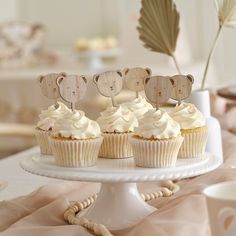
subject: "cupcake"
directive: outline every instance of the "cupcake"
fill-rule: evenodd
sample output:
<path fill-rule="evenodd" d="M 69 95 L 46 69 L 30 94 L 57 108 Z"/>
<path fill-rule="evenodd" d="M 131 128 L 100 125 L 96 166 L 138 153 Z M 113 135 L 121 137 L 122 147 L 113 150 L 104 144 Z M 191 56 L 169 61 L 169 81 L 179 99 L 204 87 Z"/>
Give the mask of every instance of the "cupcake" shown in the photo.
<path fill-rule="evenodd" d="M 162 168 L 175 166 L 177 158 L 178 153 L 181 145 L 183 141 L 180 130 L 180 125 L 169 116 L 168 113 L 162 110 L 151 109 L 147 112 L 139 122 L 139 126 L 134 129 L 134 135 L 130 138 L 130 142 L 132 146 L 134 155 L 135 162 L 136 166 L 145 167 L 149 167 Z"/>
<path fill-rule="evenodd" d="M 97 122 L 89 119 L 85 115 L 83 111 L 77 110 L 66 114 L 60 119 L 55 122 L 50 139 L 50 143 L 52 148 L 52 152 L 56 160 L 56 164 L 60 166 L 71 167 L 82 167 L 95 166 L 98 155 L 99 150 L 103 139 L 101 136 L 101 131 L 99 126 Z"/>
<path fill-rule="evenodd" d="M 131 135 L 133 134 L 134 128 L 138 126 L 138 122 L 133 112 L 131 112 L 126 106 L 122 106 L 116 107 L 109 106 L 106 110 L 102 112 L 100 117 L 97 120 L 97 121 L 101 128 L 103 135 L 104 139 L 99 153 L 99 157 L 108 158 L 127 158 L 133 156 L 132 148 L 128 140 Z"/>
<path fill-rule="evenodd" d="M 137 119 L 140 120 L 143 116 L 148 110 L 153 109 L 153 106 L 149 103 L 147 102 L 145 98 L 139 95 L 137 99 L 136 97 L 133 101 L 129 102 L 123 103 L 123 106 L 125 106 L 132 112 L 133 112 Z"/>
<path fill-rule="evenodd" d="M 206 121 L 203 115 L 193 104 L 189 103 L 181 103 L 181 104 L 177 106 L 172 110 L 170 114 L 173 119 L 180 124 L 181 129 L 181 133 L 184 138 L 184 141 L 180 149 L 178 157 L 182 158 L 192 158 L 197 157 L 201 155 L 205 152 L 205 149 L 207 141 L 208 132 L 208 128 L 206 125 Z"/>
<path fill-rule="evenodd" d="M 49 143 L 49 137 L 51 133 L 52 128 L 54 127 L 55 121 L 59 119 L 64 115 L 67 113 L 71 112 L 71 111 L 67 106 L 60 102 L 59 103 L 58 101 L 56 106 L 54 105 L 50 106 L 47 110 L 43 110 L 39 116 L 40 119 L 36 126 L 35 133 L 38 144 L 39 143 L 41 154 L 49 155 L 53 154 Z"/>

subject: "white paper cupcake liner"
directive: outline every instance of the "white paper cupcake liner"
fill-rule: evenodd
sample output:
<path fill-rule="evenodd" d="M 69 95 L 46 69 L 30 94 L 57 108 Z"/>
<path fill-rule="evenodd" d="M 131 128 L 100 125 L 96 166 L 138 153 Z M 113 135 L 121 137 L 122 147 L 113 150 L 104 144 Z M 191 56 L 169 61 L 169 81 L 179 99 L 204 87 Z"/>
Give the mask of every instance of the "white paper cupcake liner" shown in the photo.
<path fill-rule="evenodd" d="M 41 154 L 48 155 L 52 155 L 52 150 L 49 142 L 49 138 L 51 133 L 51 131 L 45 131 L 37 129 L 35 129 L 35 135 L 38 143 L 40 147 L 40 150 Z"/>
<path fill-rule="evenodd" d="M 159 168 L 163 168 L 175 166 L 177 158 L 178 153 L 181 145 L 183 141 L 183 137 L 175 138 L 177 139 L 161 140 L 144 140 L 133 137 L 130 140 L 133 149 L 134 157 L 135 162 L 136 166 L 142 167 Z"/>
<path fill-rule="evenodd" d="M 103 135 L 104 139 L 99 152 L 99 157 L 106 158 L 125 158 L 132 157 L 133 155 L 132 148 L 129 142 L 129 137 L 131 137 L 132 133 L 122 133 L 124 134 L 116 133 L 103 133 Z"/>
<path fill-rule="evenodd" d="M 180 149 L 178 156 L 180 158 L 193 158 L 198 157 L 203 154 L 204 154 L 206 146 L 208 135 L 208 129 L 206 128 L 207 129 L 202 129 L 202 130 L 190 133 L 182 133 L 183 138 L 184 136 L 184 141 Z"/>
<path fill-rule="evenodd" d="M 55 158 L 56 162 L 56 164 L 60 166 L 71 167 L 85 167 L 94 166 L 96 163 L 98 157 L 98 153 L 103 139 L 102 137 L 94 139 L 82 140 L 63 140 L 50 137 L 50 143 L 52 148 L 52 152 Z"/>

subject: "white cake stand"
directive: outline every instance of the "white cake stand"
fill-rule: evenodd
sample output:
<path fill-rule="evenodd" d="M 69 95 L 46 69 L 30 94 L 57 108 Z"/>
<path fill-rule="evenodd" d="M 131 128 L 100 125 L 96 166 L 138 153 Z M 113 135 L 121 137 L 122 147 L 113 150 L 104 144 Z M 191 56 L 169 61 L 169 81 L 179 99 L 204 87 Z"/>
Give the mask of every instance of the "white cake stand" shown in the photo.
<path fill-rule="evenodd" d="M 135 167 L 133 158 L 121 160 L 103 159 L 98 158 L 97 166 L 86 168 L 68 168 L 55 166 L 53 157 L 41 155 L 37 153 L 27 157 L 21 161 L 21 167 L 27 171 L 39 175 L 68 180 L 82 181 L 101 182 L 102 184 L 97 200 L 94 204 L 79 214 L 94 222 L 103 224 L 110 230 L 116 230 L 126 228 L 134 225 L 157 209 L 144 202 L 137 189 L 136 182 L 142 182 L 166 180 L 173 180 L 196 176 L 214 170 L 223 162 L 218 158 L 209 153 L 205 153 L 201 158 L 189 159 L 178 159 L 176 167 L 169 168 L 143 168 Z"/>

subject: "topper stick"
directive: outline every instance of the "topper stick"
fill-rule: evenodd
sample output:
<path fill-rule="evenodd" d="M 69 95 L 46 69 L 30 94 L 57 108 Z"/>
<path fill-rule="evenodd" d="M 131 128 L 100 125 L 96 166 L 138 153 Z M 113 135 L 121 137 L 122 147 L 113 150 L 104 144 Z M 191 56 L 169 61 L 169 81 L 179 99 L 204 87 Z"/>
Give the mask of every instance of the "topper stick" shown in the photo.
<path fill-rule="evenodd" d="M 182 101 L 181 102 L 181 97 L 178 93 L 178 105 L 180 105 Z"/>
<path fill-rule="evenodd" d="M 115 99 L 113 95 L 111 98 L 113 107 L 117 107 L 117 104 Z"/>
<path fill-rule="evenodd" d="M 58 102 L 57 104 L 57 99 L 55 99 L 54 102 L 54 107 L 57 108 L 59 107 Z"/>
<path fill-rule="evenodd" d="M 71 102 L 71 108 L 74 113 L 75 107 L 75 103 Z"/>
<path fill-rule="evenodd" d="M 156 102 L 155 106 L 156 104 L 156 110 L 159 110 L 159 106 L 158 99 L 157 98 Z"/>

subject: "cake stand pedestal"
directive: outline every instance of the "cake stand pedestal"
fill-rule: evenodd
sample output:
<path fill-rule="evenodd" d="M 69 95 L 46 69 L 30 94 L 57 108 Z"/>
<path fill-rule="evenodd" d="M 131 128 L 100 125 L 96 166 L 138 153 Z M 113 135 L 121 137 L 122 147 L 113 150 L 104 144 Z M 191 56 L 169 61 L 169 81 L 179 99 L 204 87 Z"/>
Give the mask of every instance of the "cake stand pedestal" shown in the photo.
<path fill-rule="evenodd" d="M 95 203 L 85 210 L 78 214 L 93 222 L 103 224 L 110 230 L 117 230 L 131 227 L 153 212 L 157 209 L 147 204 L 141 197 L 137 189 L 136 182 L 145 182 L 167 180 L 173 180 L 200 175 L 216 169 L 222 163 L 221 159 L 209 153 L 206 153 L 199 158 L 187 159 L 178 159 L 175 167 L 167 168 L 145 168 L 135 167 L 133 158 L 121 160 L 103 159 L 98 158 L 97 166 L 85 168 L 74 168 L 60 167 L 55 165 L 54 158 L 50 156 L 43 156 L 37 153 L 26 157 L 21 161 L 21 167 L 25 170 L 31 173 L 44 176 L 68 180 L 80 181 L 101 182 L 101 188 Z"/>

